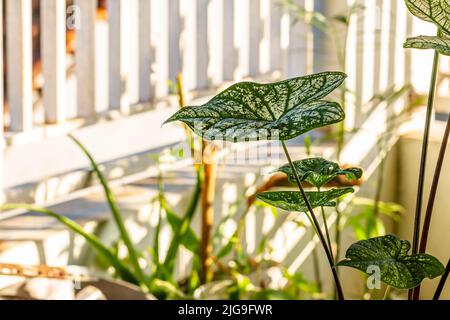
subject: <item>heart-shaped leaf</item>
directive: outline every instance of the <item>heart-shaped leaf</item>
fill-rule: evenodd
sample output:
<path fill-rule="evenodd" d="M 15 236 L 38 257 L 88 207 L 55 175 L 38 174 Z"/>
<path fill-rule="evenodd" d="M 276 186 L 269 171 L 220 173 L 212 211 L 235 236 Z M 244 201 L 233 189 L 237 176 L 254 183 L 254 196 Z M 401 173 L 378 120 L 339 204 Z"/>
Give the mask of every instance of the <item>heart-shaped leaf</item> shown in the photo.
<path fill-rule="evenodd" d="M 341 169 L 337 163 L 321 158 L 310 158 L 294 162 L 294 165 L 301 181 L 306 181 L 316 187 L 321 187 L 339 175 L 345 175 L 350 180 L 356 180 L 362 178 L 363 171 L 359 168 L 355 168 Z M 275 171 L 287 174 L 289 180 L 295 184 L 296 180 L 291 167 L 288 163 Z"/>
<path fill-rule="evenodd" d="M 408 38 L 404 44 L 404 48 L 427 49 L 433 49 L 439 52 L 440 54 L 450 56 L 450 39 L 442 37 L 434 36 L 417 36 L 419 37 Z"/>
<path fill-rule="evenodd" d="M 198 135 L 208 140 L 222 140 L 234 142 L 257 140 L 288 140 L 313 129 L 342 121 L 345 117 L 343 110 L 337 103 L 318 100 L 326 96 L 342 84 L 346 77 L 345 73 L 337 72 L 328 72 L 296 78 L 270 84 L 261 84 L 250 82 L 243 82 L 235 84 L 219 94 L 202 106 L 186 107 L 180 110 L 165 122 L 182 121 Z"/>
<path fill-rule="evenodd" d="M 296 191 L 279 191 L 277 192 L 267 192 L 258 194 L 256 198 L 266 203 L 286 211 L 304 212 L 309 211 L 300 192 Z M 354 188 L 342 188 L 340 189 L 333 189 L 322 192 L 306 192 L 309 202 L 313 208 L 322 206 L 327 207 L 332 207 L 336 206 L 336 202 L 334 200 L 346 194 L 354 192 Z"/>
<path fill-rule="evenodd" d="M 432 279 L 443 274 L 445 270 L 444 266 L 433 256 L 426 254 L 420 254 L 408 255 L 411 246 L 409 242 L 405 240 L 401 240 L 392 235 L 387 235 L 357 242 L 350 246 L 346 253 L 346 259 L 338 263 L 337 266 L 345 266 L 354 268 L 368 274 L 372 275 L 374 271 L 379 268 L 381 280 L 392 287 L 399 289 L 410 289 L 416 287 L 426 278 Z"/>
<path fill-rule="evenodd" d="M 450 5 L 448 0 L 405 0 L 406 5 L 411 13 L 417 17 L 423 20 L 434 23 L 436 25 L 443 31 L 448 35 L 450 35 Z"/>

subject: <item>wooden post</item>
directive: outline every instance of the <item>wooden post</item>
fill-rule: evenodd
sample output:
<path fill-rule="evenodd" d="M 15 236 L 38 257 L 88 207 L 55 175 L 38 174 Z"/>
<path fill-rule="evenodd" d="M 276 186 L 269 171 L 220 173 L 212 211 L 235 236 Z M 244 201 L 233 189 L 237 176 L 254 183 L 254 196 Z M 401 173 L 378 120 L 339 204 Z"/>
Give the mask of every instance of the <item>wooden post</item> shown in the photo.
<path fill-rule="evenodd" d="M 43 90 L 43 102 L 45 110 L 45 119 L 47 123 L 59 123 L 65 120 L 66 79 L 66 0 L 41 0 L 40 7 L 42 17 L 41 24 L 42 31 L 41 42 L 43 73 L 45 82 Z"/>
<path fill-rule="evenodd" d="M 10 131 L 27 131 L 31 129 L 33 120 L 32 99 L 32 4 L 31 0 L 7 0 L 7 52 L 8 70 L 7 74 L 8 90 L 8 100 L 11 119 Z"/>

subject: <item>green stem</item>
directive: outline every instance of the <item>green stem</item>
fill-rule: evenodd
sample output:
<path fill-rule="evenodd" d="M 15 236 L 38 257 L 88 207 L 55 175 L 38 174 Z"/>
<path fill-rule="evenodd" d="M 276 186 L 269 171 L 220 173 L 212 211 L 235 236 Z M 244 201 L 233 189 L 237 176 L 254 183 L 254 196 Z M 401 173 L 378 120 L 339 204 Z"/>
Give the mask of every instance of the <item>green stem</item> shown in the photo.
<path fill-rule="evenodd" d="M 424 186 L 426 169 L 426 165 L 430 132 L 431 122 L 435 95 L 439 61 L 439 53 L 435 51 L 433 63 L 432 74 L 430 85 L 428 100 L 424 134 L 423 139 L 421 158 L 419 173 L 415 215 L 413 235 L 412 251 L 413 255 L 418 253 L 420 230 L 422 207 Z M 408 299 L 412 301 L 414 289 L 410 289 L 408 295 Z"/>
<path fill-rule="evenodd" d="M 300 180 L 298 173 L 294 165 L 284 141 L 281 141 L 282 146 L 287 159 L 293 172 L 297 185 L 302 196 L 304 200 L 310 214 L 313 222 L 316 228 L 317 234 L 325 252 L 332 272 L 335 283 L 337 294 L 339 300 L 344 300 L 344 296 L 341 284 L 337 274 L 336 269 L 334 265 L 333 258 L 329 250 L 328 249 L 326 240 L 320 228 L 320 226 L 315 215 L 312 207 L 308 199 Z"/>
<path fill-rule="evenodd" d="M 387 285 L 383 298 L 383 300 L 387 300 L 387 298 L 391 289 L 391 286 Z"/>
<path fill-rule="evenodd" d="M 449 275 L 450 271 L 450 258 L 447 264 L 446 269 L 446 270 L 439 283 L 434 295 L 433 300 L 439 300 L 439 299 L 444 287 Z"/>

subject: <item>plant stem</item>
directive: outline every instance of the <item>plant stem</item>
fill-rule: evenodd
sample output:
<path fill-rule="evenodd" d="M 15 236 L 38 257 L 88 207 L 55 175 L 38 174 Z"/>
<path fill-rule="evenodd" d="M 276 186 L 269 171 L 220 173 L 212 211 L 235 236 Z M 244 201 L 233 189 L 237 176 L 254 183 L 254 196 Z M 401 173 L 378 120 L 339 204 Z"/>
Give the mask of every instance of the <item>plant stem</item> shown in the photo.
<path fill-rule="evenodd" d="M 444 287 L 449 275 L 450 271 L 450 258 L 447 264 L 446 269 L 446 270 L 444 274 L 441 278 L 437 288 L 434 295 L 433 300 L 439 300 L 439 299 Z"/>
<path fill-rule="evenodd" d="M 445 156 L 450 133 L 450 118 L 449 116 L 447 123 L 443 139 L 441 145 L 435 170 L 429 197 L 426 211 L 424 221 L 419 249 L 419 253 L 425 253 L 427 245 L 429 233 L 432 217 L 434 205 L 438 187 L 443 164 Z M 414 300 L 418 300 L 420 295 L 420 285 L 414 289 Z"/>
<path fill-rule="evenodd" d="M 201 272 L 200 277 L 203 284 L 212 280 L 212 275 L 211 266 L 213 261 L 212 258 L 212 252 L 211 231 L 213 226 L 214 214 L 213 202 L 214 202 L 217 167 L 214 154 L 215 154 L 214 146 L 203 141 L 203 154 L 202 159 L 204 174 L 204 179 L 202 188 L 201 211 L 201 221 L 202 219 L 201 228 Z"/>
<path fill-rule="evenodd" d="M 322 219 L 324 223 L 325 232 L 326 234 L 326 238 L 328 246 L 328 248 L 333 259 L 333 265 L 334 263 L 334 259 L 332 246 L 331 239 L 328 226 L 327 219 L 325 212 L 325 210 L 323 206 L 321 206 L 321 211 Z M 319 193 L 320 192 L 320 188 L 318 188 Z"/>
<path fill-rule="evenodd" d="M 424 182 L 425 178 L 426 164 L 429 140 L 431 120 L 434 102 L 434 98 L 436 89 L 436 83 L 439 61 L 439 53 L 435 51 L 433 63 L 432 74 L 430 85 L 427 108 L 425 127 L 423 138 L 422 150 L 418 183 L 418 189 L 416 203 L 416 210 L 415 215 L 413 236 L 412 253 L 417 255 L 418 251 L 420 232 L 421 216 L 423 197 Z M 413 299 L 413 289 L 410 289 L 408 295 L 409 300 Z"/>
<path fill-rule="evenodd" d="M 325 252 L 332 272 L 336 287 L 338 299 L 340 300 L 344 300 L 343 290 L 335 268 L 332 255 L 328 249 L 326 240 L 320 228 L 320 226 L 315 215 L 312 207 L 307 197 L 296 169 L 294 165 L 284 141 L 281 142 L 284 152 L 293 172 L 297 185 L 302 196 L 304 200 L 313 221 L 316 227 L 317 234 Z"/>
<path fill-rule="evenodd" d="M 383 300 L 386 300 L 388 296 L 391 289 L 391 286 L 387 285 L 383 298 Z"/>

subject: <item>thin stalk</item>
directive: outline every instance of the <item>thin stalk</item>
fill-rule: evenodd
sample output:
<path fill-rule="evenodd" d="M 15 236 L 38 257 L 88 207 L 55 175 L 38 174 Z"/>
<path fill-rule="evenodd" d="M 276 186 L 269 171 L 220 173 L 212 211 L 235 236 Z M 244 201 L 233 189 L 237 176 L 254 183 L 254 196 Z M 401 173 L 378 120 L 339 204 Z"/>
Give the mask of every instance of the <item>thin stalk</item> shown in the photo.
<path fill-rule="evenodd" d="M 304 200 L 316 228 L 317 234 L 325 252 L 332 272 L 335 283 L 337 294 L 339 300 L 344 300 L 344 296 L 341 284 L 338 276 L 333 262 L 333 258 L 330 252 L 327 247 L 327 243 L 325 238 L 320 228 L 319 224 L 315 215 L 312 207 L 309 201 L 302 185 L 296 169 L 294 165 L 284 141 L 281 141 L 282 146 L 287 159 L 293 172 L 297 185 L 302 196 Z"/>
<path fill-rule="evenodd" d="M 447 264 L 446 269 L 446 270 L 444 274 L 441 278 L 437 288 L 434 295 L 433 300 L 439 300 L 444 287 L 447 280 L 449 276 L 450 272 L 450 258 Z"/>
<path fill-rule="evenodd" d="M 448 142 L 450 134 L 450 118 L 449 116 L 447 123 L 443 139 L 441 145 L 439 154 L 435 170 L 427 206 L 424 221 L 419 249 L 419 253 L 425 253 L 427 245 L 429 233 L 432 217 L 434 205 L 438 187 L 443 164 L 446 152 Z M 420 296 L 420 284 L 414 291 L 414 300 L 418 300 Z"/>
<path fill-rule="evenodd" d="M 387 300 L 387 298 L 391 289 L 391 286 L 387 285 L 383 298 L 383 300 Z"/>
<path fill-rule="evenodd" d="M 432 113 L 434 102 L 439 61 L 439 53 L 435 51 L 433 63 L 432 74 L 430 85 L 427 108 L 425 127 L 423 138 L 422 151 L 420 165 L 418 184 L 418 189 L 416 203 L 416 208 L 413 235 L 412 254 L 417 254 L 419 245 L 420 229 L 422 208 L 424 184 L 426 169 L 426 164 L 428 149 L 430 130 Z M 408 298 L 410 301 L 413 297 L 413 289 L 410 289 L 408 294 Z"/>
<path fill-rule="evenodd" d="M 326 214 L 325 215 L 325 210 L 323 206 L 320 207 L 321 211 L 321 214 L 324 225 L 326 237 L 328 248 L 333 259 L 333 265 L 334 263 L 334 259 L 332 246 L 331 239 L 328 226 Z M 320 188 L 318 188 L 319 193 L 320 192 Z"/>
<path fill-rule="evenodd" d="M 214 215 L 214 209 L 213 205 L 215 194 L 215 187 L 217 175 L 217 166 L 214 155 L 215 151 L 213 146 L 204 142 L 203 145 L 203 157 L 204 179 L 202 188 L 201 211 L 201 218 L 202 222 L 201 227 L 202 228 L 201 235 L 201 272 L 200 277 L 203 284 L 212 280 L 213 275 L 211 267 L 213 261 L 212 256 L 212 248 L 211 233 L 213 225 Z"/>

